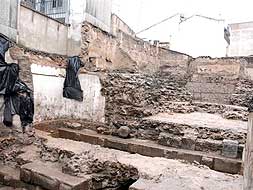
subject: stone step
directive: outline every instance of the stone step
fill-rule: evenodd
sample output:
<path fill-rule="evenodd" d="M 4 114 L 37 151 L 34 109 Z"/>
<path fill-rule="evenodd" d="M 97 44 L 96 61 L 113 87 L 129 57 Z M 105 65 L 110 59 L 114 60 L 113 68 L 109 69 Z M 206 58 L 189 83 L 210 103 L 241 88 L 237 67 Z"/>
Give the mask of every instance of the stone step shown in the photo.
<path fill-rule="evenodd" d="M 218 155 L 197 151 L 180 149 L 159 145 L 152 141 L 136 139 L 124 139 L 116 137 L 98 134 L 96 132 L 89 130 L 74 130 L 70 129 L 58 128 L 59 138 L 72 139 L 70 140 L 80 141 L 96 145 L 99 145 L 103 147 L 115 149 L 132 153 L 137 153 L 141 155 L 152 157 L 164 157 L 170 159 L 176 159 L 183 160 L 187 161 L 191 163 L 197 162 L 201 164 L 206 165 L 212 169 L 222 172 L 234 174 L 237 174 L 241 172 L 241 167 L 242 161 L 239 159 L 234 159 L 228 158 Z"/>
<path fill-rule="evenodd" d="M 48 190 L 89 190 L 90 188 L 91 182 L 91 178 L 87 177 L 88 178 L 81 178 L 73 176 L 68 175 L 63 173 L 54 165 L 50 163 L 45 163 L 38 161 L 34 161 L 36 162 L 26 164 L 21 167 L 20 174 L 20 179 L 26 183 L 39 186 Z"/>
<path fill-rule="evenodd" d="M 122 134 L 119 134 L 120 129 L 127 126 L 129 131 L 124 135 L 139 139 L 155 141 L 162 145 L 177 148 L 200 151 L 222 155 L 232 158 L 242 158 L 243 150 L 246 139 L 247 122 L 236 120 L 231 120 L 225 119 L 216 114 L 195 112 L 193 113 L 184 114 L 174 113 L 161 113 L 148 118 L 144 118 L 138 121 L 114 121 L 114 127 L 109 127 L 108 125 L 100 123 L 95 123 L 83 121 L 72 120 L 68 121 L 67 120 L 49 121 L 35 124 L 36 129 L 53 132 L 53 135 L 57 137 L 58 133 L 57 129 L 63 127 L 77 130 L 90 129 L 96 132 L 104 134 L 109 134 L 122 137 Z M 233 148 L 237 151 L 230 154 L 224 153 L 223 149 L 224 143 L 228 140 L 232 140 L 235 146 Z"/>
<path fill-rule="evenodd" d="M 31 190 L 43 190 L 43 188 L 29 184 L 28 184 L 24 182 L 20 179 L 20 169 L 9 166 L 3 165 L 0 164 L 0 185 L 1 183 L 3 185 L 3 189 L 14 189 Z M 0 189 L 2 190 L 1 187 Z"/>
<path fill-rule="evenodd" d="M 242 154 L 244 145 L 246 140 L 247 126 L 247 122 L 238 120 L 223 119 L 220 115 L 216 114 L 203 113 L 199 112 L 195 112 L 193 113 L 188 113 L 184 114 L 178 113 L 160 113 L 156 115 L 146 118 L 140 123 L 140 126 L 145 126 L 145 129 L 148 130 L 154 134 L 153 136 L 154 140 L 158 140 L 159 144 L 172 147 L 206 152 L 210 152 L 215 153 L 220 155 L 222 154 L 229 157 L 234 158 L 242 158 Z M 235 145 L 234 149 L 237 151 L 232 154 L 228 154 L 224 153 L 224 145 L 228 140 Z M 148 127 L 150 126 L 156 126 L 156 128 Z M 159 128 L 159 133 L 155 132 Z M 144 138 L 148 138 L 148 136 Z M 145 136 L 145 130 L 144 133 Z"/>

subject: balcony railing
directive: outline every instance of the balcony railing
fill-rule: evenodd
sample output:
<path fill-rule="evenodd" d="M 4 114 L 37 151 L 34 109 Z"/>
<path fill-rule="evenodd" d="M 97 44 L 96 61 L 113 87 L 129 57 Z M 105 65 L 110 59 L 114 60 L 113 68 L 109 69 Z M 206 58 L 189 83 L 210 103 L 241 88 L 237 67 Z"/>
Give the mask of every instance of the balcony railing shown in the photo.
<path fill-rule="evenodd" d="M 22 3 L 37 11 L 50 17 L 58 20 L 62 22 L 65 22 L 65 19 L 67 15 L 68 9 L 68 0 L 22 0 Z"/>

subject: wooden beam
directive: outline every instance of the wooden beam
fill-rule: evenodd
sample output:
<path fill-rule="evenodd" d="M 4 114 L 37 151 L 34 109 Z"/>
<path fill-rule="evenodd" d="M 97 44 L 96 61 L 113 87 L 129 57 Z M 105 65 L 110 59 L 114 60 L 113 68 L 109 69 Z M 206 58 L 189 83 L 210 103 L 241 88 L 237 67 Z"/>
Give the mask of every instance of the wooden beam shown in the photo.
<path fill-rule="evenodd" d="M 249 115 L 248 121 L 248 125 L 247 140 L 245 148 L 244 163 L 244 185 L 243 190 L 253 190 L 253 112 L 250 112 Z"/>

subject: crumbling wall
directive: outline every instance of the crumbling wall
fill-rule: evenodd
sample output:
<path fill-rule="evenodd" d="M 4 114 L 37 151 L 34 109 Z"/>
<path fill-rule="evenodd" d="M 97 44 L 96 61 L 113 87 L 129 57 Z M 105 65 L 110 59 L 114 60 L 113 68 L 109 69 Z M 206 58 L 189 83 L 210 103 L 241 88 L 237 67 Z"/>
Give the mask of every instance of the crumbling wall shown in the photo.
<path fill-rule="evenodd" d="M 82 54 L 83 58 L 87 63 L 86 68 L 91 71 L 109 71 L 132 72 L 137 72 L 153 74 L 162 72 L 163 73 L 181 77 L 185 77 L 187 73 L 187 67 L 191 57 L 187 55 L 180 53 L 168 50 L 163 49 L 152 45 L 148 42 L 144 42 L 143 40 L 133 37 L 121 32 L 116 37 L 104 32 L 97 28 L 86 22 L 82 28 Z"/>
<path fill-rule="evenodd" d="M 248 106 L 248 101 L 253 97 L 252 90 L 252 81 L 253 77 L 252 68 L 253 66 L 251 58 L 244 57 L 228 58 L 217 58 L 213 59 L 209 57 L 200 57 L 191 62 L 189 66 L 189 73 L 190 79 L 187 84 L 187 88 L 193 95 L 193 100 L 203 102 L 210 102 L 224 104 L 228 104 L 242 106 Z"/>
<path fill-rule="evenodd" d="M 171 101 L 191 101 L 192 97 L 185 87 L 186 81 L 177 81 L 171 76 L 164 77 L 160 75 L 134 74 L 124 73 L 126 74 L 116 73 L 108 73 L 110 74 L 105 74 L 101 81 L 103 86 L 102 93 L 106 98 L 106 117 L 108 121 L 121 120 L 126 120 L 136 118 L 140 118 L 152 115 L 167 110 L 171 103 Z"/>
<path fill-rule="evenodd" d="M 229 104 L 241 106 L 246 106 L 251 96 L 251 88 L 253 76 L 252 61 L 249 57 L 227 58 L 221 58 L 199 57 L 194 59 L 187 55 L 173 51 L 157 47 L 139 39 L 119 31 L 117 36 L 113 36 L 86 22 L 82 26 L 82 58 L 86 64 L 85 67 L 88 71 L 120 73 L 134 73 L 131 77 L 135 79 L 136 73 L 143 74 L 142 78 L 149 80 L 148 77 L 159 78 L 172 81 L 183 84 L 181 87 L 188 93 L 192 95 L 187 101 L 209 102 L 223 104 Z M 124 89 L 127 82 L 120 77 L 117 81 L 118 86 Z M 132 89 L 138 89 L 142 82 L 135 81 L 135 85 Z M 104 86 L 111 89 L 116 88 L 115 84 Z M 107 100 L 107 104 L 114 104 L 110 98 L 106 96 Z M 145 91 L 141 96 L 145 97 L 146 89 Z M 186 101 L 179 98 L 178 101 Z M 159 94 L 151 96 L 159 96 Z M 125 95 L 128 96 L 135 96 L 133 95 Z M 111 112 L 107 110 L 105 112 Z M 132 107 L 137 107 L 133 105 Z"/>
<path fill-rule="evenodd" d="M 17 62 L 20 66 L 21 69 L 20 74 L 20 78 L 30 87 L 34 90 L 35 110 L 35 121 L 40 121 L 50 119 L 59 119 L 64 118 L 89 120 L 97 122 L 104 122 L 104 107 L 105 101 L 103 96 L 101 96 L 101 86 L 99 78 L 96 74 L 88 73 L 81 71 L 80 78 L 81 85 L 84 92 L 84 102 L 79 102 L 63 98 L 63 86 L 65 74 L 65 68 L 67 61 L 67 57 L 30 50 L 26 48 L 22 48 L 14 44 L 14 45 L 6 55 L 7 62 Z"/>

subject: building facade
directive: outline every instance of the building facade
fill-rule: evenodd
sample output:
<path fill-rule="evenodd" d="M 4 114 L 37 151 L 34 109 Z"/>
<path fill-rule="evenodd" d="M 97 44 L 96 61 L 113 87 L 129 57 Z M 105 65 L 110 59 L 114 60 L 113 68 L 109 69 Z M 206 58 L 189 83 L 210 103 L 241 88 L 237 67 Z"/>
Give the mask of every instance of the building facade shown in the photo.
<path fill-rule="evenodd" d="M 234 23 L 229 25 L 230 29 L 231 37 L 231 43 L 229 47 L 229 56 L 252 56 L 253 54 L 253 22 L 244 22 L 242 23 Z"/>
<path fill-rule="evenodd" d="M 170 49 L 188 54 L 194 57 L 203 56 L 219 57 L 223 57 L 227 55 L 227 51 L 228 43 L 224 38 L 224 27 L 226 27 L 224 20 L 220 19 L 215 19 L 206 17 L 199 15 L 193 15 L 187 18 L 183 17 L 179 13 L 178 15 L 165 22 L 159 24 L 145 31 L 141 32 L 138 36 L 144 39 L 157 40 L 163 42 L 169 42 Z"/>
<path fill-rule="evenodd" d="M 112 0 L 77 0 L 73 1 L 69 0 L 22 0 L 23 4 L 35 10 L 48 16 L 64 23 L 70 24 L 73 22 L 82 22 L 85 20 L 102 29 L 110 33 L 111 23 L 111 18 Z"/>

